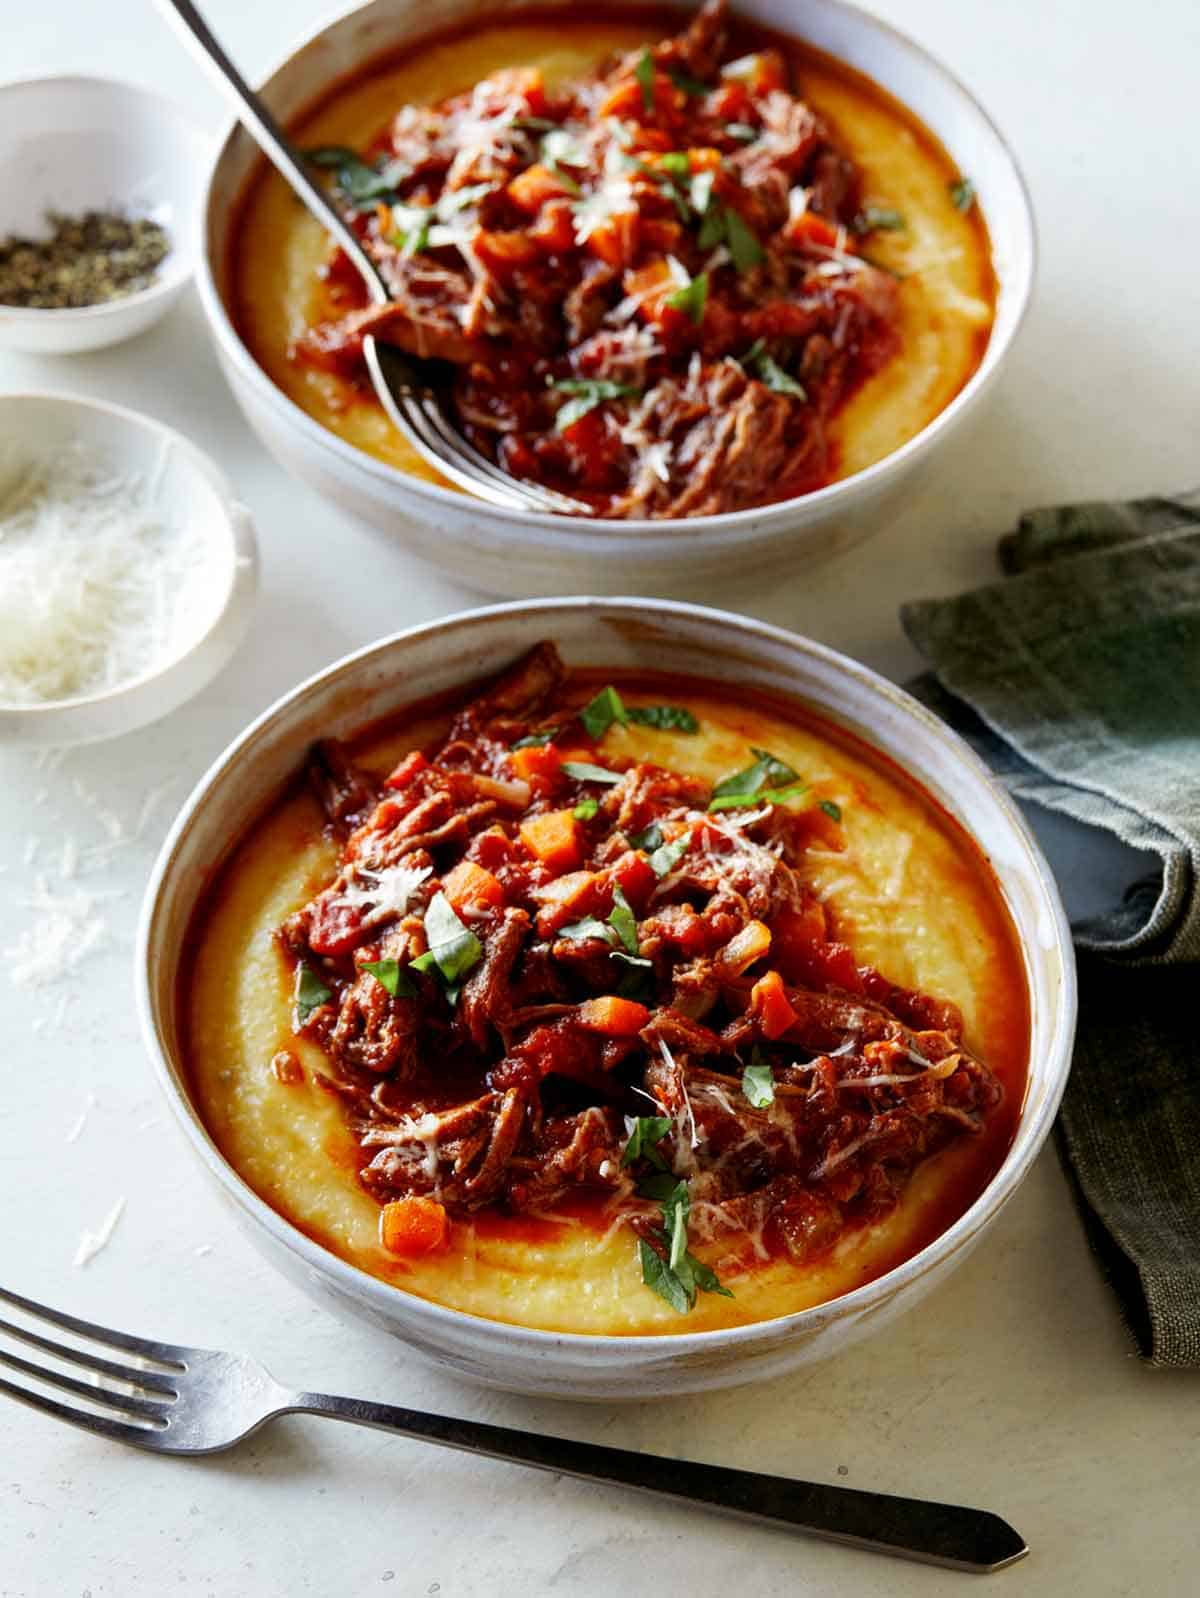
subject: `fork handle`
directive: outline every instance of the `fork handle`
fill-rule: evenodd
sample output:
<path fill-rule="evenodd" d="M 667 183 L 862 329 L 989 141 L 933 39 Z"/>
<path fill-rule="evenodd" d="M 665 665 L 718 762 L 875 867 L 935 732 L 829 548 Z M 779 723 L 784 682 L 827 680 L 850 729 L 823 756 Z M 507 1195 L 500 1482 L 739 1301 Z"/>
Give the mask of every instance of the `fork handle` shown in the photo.
<path fill-rule="evenodd" d="M 728 1514 L 827 1540 L 932 1564 L 976 1572 L 994 1571 L 1022 1557 L 1028 1550 L 1022 1538 L 1006 1521 L 987 1511 L 796 1480 L 536 1434 L 377 1403 L 315 1393 L 301 1393 L 288 1403 L 287 1410 L 323 1415 L 479 1455 L 591 1481 L 619 1485 L 683 1503 L 700 1504 Z"/>

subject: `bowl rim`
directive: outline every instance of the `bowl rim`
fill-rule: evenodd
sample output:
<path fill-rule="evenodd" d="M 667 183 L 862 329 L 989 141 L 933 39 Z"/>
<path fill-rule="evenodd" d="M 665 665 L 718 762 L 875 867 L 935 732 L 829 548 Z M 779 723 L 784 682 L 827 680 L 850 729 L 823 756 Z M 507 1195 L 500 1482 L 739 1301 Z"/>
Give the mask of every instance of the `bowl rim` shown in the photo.
<path fill-rule="evenodd" d="M 110 707 L 122 707 L 132 712 L 124 731 L 139 726 L 138 707 L 143 697 L 184 666 L 222 631 L 237 624 L 236 642 L 241 640 L 240 623 L 247 620 L 257 578 L 257 540 L 250 512 L 238 498 L 229 478 L 211 457 L 183 433 L 142 412 L 76 393 L 45 390 L 0 392 L 0 417 L 9 404 L 47 403 L 68 412 L 89 411 L 112 418 L 131 433 L 141 431 L 157 437 L 161 445 L 178 451 L 209 485 L 220 503 L 231 541 L 221 597 L 207 627 L 184 647 L 136 676 L 101 692 L 25 705 L 0 703 L 0 743 L 7 729 L 35 730 L 43 723 L 46 734 L 52 733 L 56 720 L 96 711 L 99 718 Z M 122 729 L 116 728 L 111 734 L 118 737 Z"/>
<path fill-rule="evenodd" d="M 412 1328 L 434 1337 L 442 1327 L 504 1339 L 510 1351 L 535 1354 L 561 1348 L 588 1355 L 633 1345 L 662 1358 L 781 1340 L 886 1301 L 972 1243 L 1018 1188 L 1050 1132 L 1070 1069 L 1077 1008 L 1076 970 L 1069 922 L 1050 868 L 1019 808 L 984 762 L 957 733 L 899 686 L 827 645 L 754 618 L 682 601 L 581 595 L 505 602 L 462 611 L 395 632 L 351 652 L 316 671 L 267 707 L 226 747 L 197 782 L 164 841 L 149 878 L 139 920 L 134 958 L 136 998 L 142 1032 L 159 1084 L 194 1151 L 241 1213 L 351 1300 L 365 1300 L 386 1318 L 402 1308 Z M 221 1152 L 176 1073 L 157 1025 L 154 991 L 158 941 L 154 935 L 159 902 L 173 872 L 176 853 L 215 784 L 274 720 L 336 675 L 399 646 L 504 617 L 545 616 L 550 637 L 557 614 L 582 612 L 600 619 L 605 612 L 731 628 L 765 644 L 799 651 L 827 668 L 844 674 L 912 720 L 987 788 L 1019 845 L 1049 926 L 1061 974 L 1053 1032 L 1045 1055 L 1046 1091 L 1031 1117 L 1023 1104 L 1013 1141 L 993 1178 L 963 1214 L 922 1249 L 874 1279 L 842 1295 L 792 1313 L 728 1328 L 632 1335 L 552 1331 L 499 1320 L 446 1306 L 375 1276 L 314 1241 L 260 1197 Z M 925 779 L 909 772 L 922 789 Z"/>
<path fill-rule="evenodd" d="M 901 30 L 851 0 L 819 0 L 822 5 L 845 14 L 865 33 L 883 34 L 904 53 L 939 75 L 961 98 L 992 136 L 1012 172 L 1017 197 L 1022 266 L 1010 324 L 998 341 L 994 324 L 980 364 L 950 402 L 910 439 L 871 465 L 810 493 L 732 512 L 661 520 L 587 517 L 509 508 L 467 496 L 466 505 L 477 505 L 493 525 L 502 524 L 506 538 L 528 526 L 558 532 L 569 526 L 573 535 L 595 543 L 633 537 L 668 547 L 696 534 L 719 530 L 734 536 L 729 541 L 756 540 L 769 528 L 792 523 L 799 508 L 807 521 L 823 520 L 848 501 L 883 488 L 928 451 L 991 386 L 1023 326 L 1031 304 L 1038 268 L 1038 240 L 1030 188 L 1012 147 L 972 89 L 936 55 Z M 430 518 L 440 509 L 463 510 L 464 493 L 390 466 L 339 437 L 310 416 L 274 383 L 243 341 L 218 289 L 217 274 L 224 266 L 211 261 L 209 220 L 214 208 L 216 177 L 241 122 L 235 115 L 221 127 L 202 197 L 202 229 L 195 277 L 201 302 L 220 349 L 255 393 L 314 448 L 332 456 L 344 466 L 363 470 L 381 486 L 415 495 Z M 358 0 L 329 14 L 270 65 L 259 80 L 258 91 L 333 28 L 380 5 L 380 0 Z M 230 239 L 227 226 L 221 240 L 223 255 Z M 506 17 L 518 17 L 520 9 L 505 12 Z"/>
<path fill-rule="evenodd" d="M 197 239 L 186 249 L 172 233 L 170 247 L 157 278 L 142 289 L 96 305 L 58 308 L 0 305 L 0 322 L 47 326 L 52 322 L 62 326 L 114 318 L 135 307 L 139 309 L 176 294 L 196 271 L 203 252 Z M 173 121 L 194 137 L 196 166 L 202 171 L 213 164 L 214 135 L 190 110 L 152 87 L 107 74 L 65 73 L 36 73 L 0 81 L 0 98 L 10 90 L 86 84 L 131 95 L 155 103 L 164 121 Z M 206 196 L 208 179 L 206 175 L 201 188 Z"/>

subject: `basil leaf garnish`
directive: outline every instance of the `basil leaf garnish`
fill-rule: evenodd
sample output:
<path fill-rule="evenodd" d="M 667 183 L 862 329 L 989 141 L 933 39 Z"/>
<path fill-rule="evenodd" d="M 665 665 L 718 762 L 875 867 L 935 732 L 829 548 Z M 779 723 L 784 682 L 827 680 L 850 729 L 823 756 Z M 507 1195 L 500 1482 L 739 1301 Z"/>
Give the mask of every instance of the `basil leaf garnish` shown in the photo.
<path fill-rule="evenodd" d="M 383 959 L 375 962 L 366 962 L 359 968 L 369 973 L 380 983 L 391 996 L 413 997 L 419 992 L 406 970 L 393 959 Z"/>
<path fill-rule="evenodd" d="M 295 1018 L 297 1029 L 306 1025 L 313 1012 L 332 999 L 332 991 L 322 982 L 313 969 L 304 962 L 300 962 L 296 969 L 294 996 Z"/>
<path fill-rule="evenodd" d="M 971 179 L 965 176 L 960 176 L 948 185 L 948 190 L 952 204 L 960 213 L 965 214 L 971 210 L 976 198 L 976 192 L 975 187 Z"/>
<path fill-rule="evenodd" d="M 771 391 L 791 396 L 803 400 L 807 400 L 807 393 L 803 386 L 780 366 L 770 355 L 763 352 L 758 354 L 752 364 L 758 378 Z M 742 364 L 747 364 L 744 357 Z"/>
<path fill-rule="evenodd" d="M 783 788 L 766 788 L 757 790 L 751 793 L 729 794 L 712 800 L 708 808 L 710 812 L 718 812 L 731 809 L 750 808 L 763 804 L 774 805 L 782 805 L 795 798 L 802 797 L 807 791 L 807 784 L 801 781 Z"/>
<path fill-rule="evenodd" d="M 765 786 L 778 789 L 800 780 L 797 772 L 768 751 L 752 746 L 751 751 L 756 758 L 751 765 L 718 783 L 713 789 L 712 800 L 718 800 L 733 796 L 744 797 L 755 795 Z"/>
<path fill-rule="evenodd" d="M 587 822 L 595 817 L 599 809 L 598 801 L 589 797 L 581 801 L 574 808 L 572 813 L 575 819 Z"/>
<path fill-rule="evenodd" d="M 673 730 L 689 733 L 699 732 L 699 723 L 694 715 L 684 707 L 666 704 L 627 707 L 627 719 L 631 722 L 663 730 Z"/>
<path fill-rule="evenodd" d="M 636 386 L 603 379 L 565 379 L 553 383 L 552 387 L 557 391 L 574 396 L 559 409 L 556 418 L 556 430 L 563 432 L 597 406 L 609 400 L 629 397 L 639 392 Z"/>
<path fill-rule="evenodd" d="M 690 97 L 704 97 L 710 92 L 709 86 L 697 78 L 687 73 L 685 69 L 677 66 L 670 66 L 668 70 L 668 75 L 675 86 L 683 91 Z"/>
<path fill-rule="evenodd" d="M 654 87 L 655 83 L 655 68 L 653 56 L 649 47 L 644 47 L 635 69 L 635 76 L 640 86 L 644 110 L 648 114 L 653 114 L 655 107 Z"/>
<path fill-rule="evenodd" d="M 658 166 L 660 170 L 668 173 L 673 177 L 690 175 L 690 159 L 685 151 L 670 151 L 659 157 Z"/>
<path fill-rule="evenodd" d="M 854 220 L 854 230 L 859 233 L 878 231 L 902 231 L 907 227 L 904 215 L 894 208 L 871 205 L 866 205 Z"/>
<path fill-rule="evenodd" d="M 702 323 L 707 301 L 709 280 L 707 272 L 702 272 L 666 298 L 666 306 L 686 314 L 697 327 Z"/>
<path fill-rule="evenodd" d="M 748 1102 L 755 1108 L 765 1108 L 775 1100 L 775 1081 L 771 1065 L 761 1054 L 760 1050 L 756 1047 L 750 1064 L 745 1067 L 742 1077 L 742 1091 Z"/>
<path fill-rule="evenodd" d="M 635 1117 L 630 1128 L 628 1140 L 621 1157 L 621 1166 L 628 1166 L 639 1158 L 644 1158 L 661 1171 L 666 1171 L 666 1164 L 656 1145 L 671 1131 L 673 1123 L 669 1116 Z"/>
<path fill-rule="evenodd" d="M 579 719 L 589 737 L 598 741 L 613 723 L 624 724 L 628 719 L 627 711 L 616 689 L 609 685 L 599 691 L 579 714 Z"/>
<path fill-rule="evenodd" d="M 518 739 L 509 746 L 514 750 L 529 747 L 542 747 L 550 744 L 559 731 L 559 727 L 553 727 L 532 732 Z"/>
<path fill-rule="evenodd" d="M 334 170 L 336 187 L 347 201 L 358 210 L 371 211 L 379 202 L 392 203 L 398 201 L 398 185 L 411 175 L 412 168 L 406 163 L 396 160 L 387 160 L 375 165 L 366 164 L 353 150 L 343 146 L 332 145 L 318 147 L 304 152 L 306 159 L 315 166 Z"/>
<path fill-rule="evenodd" d="M 564 761 L 559 769 L 569 777 L 580 782 L 594 782 L 612 786 L 622 781 L 624 774 L 616 772 L 589 762 Z"/>
<path fill-rule="evenodd" d="M 644 1284 L 653 1290 L 681 1315 L 689 1312 L 693 1303 L 677 1274 L 670 1269 L 666 1261 L 644 1240 L 639 1240 L 638 1246 Z"/>
<path fill-rule="evenodd" d="M 600 939 L 609 945 L 617 941 L 618 935 L 612 927 L 594 917 L 587 917 L 559 928 L 558 936 L 573 942 Z"/>
<path fill-rule="evenodd" d="M 660 878 L 667 876 L 679 862 L 687 851 L 691 841 L 691 833 L 690 828 L 674 841 L 660 845 L 649 857 L 649 863 L 656 876 Z"/>
<path fill-rule="evenodd" d="M 842 812 L 840 806 L 834 801 L 828 799 L 824 799 L 819 802 L 819 808 L 836 822 L 842 821 Z"/>
<path fill-rule="evenodd" d="M 739 272 L 745 271 L 761 263 L 765 258 L 765 252 L 759 240 L 737 211 L 727 207 L 724 212 L 725 222 L 725 239 L 735 266 Z"/>
<path fill-rule="evenodd" d="M 607 920 L 628 953 L 636 957 L 639 953 L 636 918 L 620 886 L 614 886 L 614 907 Z"/>
<path fill-rule="evenodd" d="M 650 851 L 658 849 L 663 843 L 663 833 L 658 822 L 654 821 L 640 832 L 629 836 L 629 841 L 634 848 Z"/>
<path fill-rule="evenodd" d="M 411 963 L 414 970 L 426 971 L 435 966 L 446 984 L 453 985 L 480 961 L 483 951 L 479 939 L 463 923 L 440 889 L 431 900 L 425 913 L 424 924 L 428 947 L 427 952 Z"/>

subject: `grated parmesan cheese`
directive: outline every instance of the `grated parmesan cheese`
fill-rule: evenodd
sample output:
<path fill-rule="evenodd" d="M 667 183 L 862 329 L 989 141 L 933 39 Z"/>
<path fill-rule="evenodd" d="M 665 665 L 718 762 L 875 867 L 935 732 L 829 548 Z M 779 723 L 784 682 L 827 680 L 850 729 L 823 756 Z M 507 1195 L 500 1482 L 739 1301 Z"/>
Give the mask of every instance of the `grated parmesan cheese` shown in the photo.
<path fill-rule="evenodd" d="M 104 458 L 75 443 L 42 460 L 17 457 L 11 447 L 0 455 L 0 705 L 21 707 L 75 699 L 109 691 L 137 678 L 178 651 L 195 625 L 195 578 L 212 565 L 202 533 L 191 523 L 172 524 L 155 514 L 146 486 L 139 477 L 116 472 Z"/>
<path fill-rule="evenodd" d="M 95 1232 L 85 1230 L 82 1234 L 73 1263 L 77 1267 L 85 1266 L 108 1245 L 126 1206 L 126 1198 L 120 1197 Z"/>

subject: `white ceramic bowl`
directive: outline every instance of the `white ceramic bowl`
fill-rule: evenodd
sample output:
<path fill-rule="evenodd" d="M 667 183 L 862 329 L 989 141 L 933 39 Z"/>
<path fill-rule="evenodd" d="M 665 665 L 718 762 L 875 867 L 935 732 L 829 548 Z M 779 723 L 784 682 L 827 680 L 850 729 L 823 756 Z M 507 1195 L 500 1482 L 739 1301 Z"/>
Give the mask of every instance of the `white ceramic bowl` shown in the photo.
<path fill-rule="evenodd" d="M 0 304 L 0 347 L 35 353 L 72 353 L 104 347 L 132 337 L 156 322 L 176 299 L 193 271 L 197 255 L 201 187 L 211 151 L 211 139 L 170 101 L 152 91 L 115 80 L 82 76 L 54 76 L 17 81 L 0 86 L 0 235 L 44 236 L 47 211 L 75 215 L 94 209 L 114 209 L 159 222 L 170 234 L 170 251 L 150 287 L 98 306 L 57 310 L 19 308 Z"/>
<path fill-rule="evenodd" d="M 0 742 L 46 745 L 79 743 L 115 736 L 160 718 L 198 692 L 230 659 L 247 631 L 257 589 L 257 545 L 251 516 L 215 463 L 182 435 L 139 413 L 74 397 L 29 392 L 0 396 L 0 467 L 5 477 L 24 461 L 52 461 L 74 444 L 111 462 L 116 473 L 141 479 L 149 492 L 151 509 L 165 521 L 195 535 L 205 553 L 202 570 L 189 597 L 189 611 L 171 652 L 141 676 L 103 693 L 25 706 L 0 705 Z"/>
<path fill-rule="evenodd" d="M 777 1374 L 836 1352 L 909 1308 L 966 1257 L 1019 1185 L 1050 1129 L 1068 1072 L 1075 1017 L 1075 976 L 1069 930 L 1049 869 L 1014 805 L 963 741 L 900 689 L 825 647 L 749 619 L 679 603 L 579 598 L 491 607 L 412 629 L 357 652 L 301 685 L 258 719 L 217 761 L 190 797 L 164 846 L 147 891 L 137 958 L 142 1027 L 162 1084 L 191 1144 L 264 1255 L 335 1312 L 363 1317 L 464 1376 L 499 1387 L 562 1397 L 623 1400 L 721 1387 Z M 648 1337 L 565 1336 L 488 1321 L 433 1304 L 359 1271 L 311 1241 L 254 1194 L 217 1151 L 188 1096 L 181 1059 L 177 977 L 196 897 L 249 825 L 298 768 L 310 743 L 319 736 L 342 736 L 418 698 L 453 689 L 499 669 L 542 637 L 555 639 L 569 664 L 665 669 L 788 693 L 859 734 L 907 770 L 974 835 L 992 864 L 1019 935 L 1031 997 L 1032 1049 L 1027 1094 L 1015 1140 L 994 1180 L 970 1209 L 930 1246 L 877 1280 L 820 1307 L 744 1328 Z"/>
<path fill-rule="evenodd" d="M 997 315 L 983 362 L 963 390 L 919 435 L 874 467 L 802 498 L 741 512 L 673 521 L 594 520 L 508 511 L 402 473 L 350 446 L 309 417 L 274 385 L 243 344 L 229 314 L 228 243 L 237 201 L 259 158 L 246 133 L 231 129 L 222 143 L 205 198 L 203 251 L 197 281 L 226 375 L 251 425 L 283 465 L 340 505 L 395 536 L 421 556 L 483 592 L 517 596 L 571 592 L 711 592 L 712 581 L 744 576 L 769 563 L 824 556 L 879 529 L 907 490 L 906 479 L 980 399 L 1001 366 L 1025 313 L 1033 282 L 1035 246 L 1030 200 L 1012 155 L 989 118 L 964 86 L 933 58 L 886 24 L 840 0 L 737 0 L 739 12 L 806 40 L 864 72 L 916 112 L 973 180 L 991 232 L 999 295 Z M 291 53 L 259 88 L 263 98 L 284 124 L 300 115 L 328 86 L 379 56 L 452 25 L 497 13 L 497 0 L 372 0 L 328 24 Z"/>

